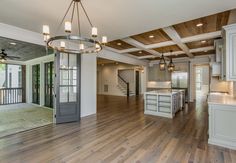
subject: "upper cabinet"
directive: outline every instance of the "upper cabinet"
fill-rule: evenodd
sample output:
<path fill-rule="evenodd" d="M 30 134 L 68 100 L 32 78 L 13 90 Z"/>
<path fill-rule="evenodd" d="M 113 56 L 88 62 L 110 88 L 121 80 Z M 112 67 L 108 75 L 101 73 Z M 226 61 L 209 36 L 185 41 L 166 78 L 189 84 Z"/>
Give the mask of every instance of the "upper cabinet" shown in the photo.
<path fill-rule="evenodd" d="M 221 61 L 223 66 L 222 67 L 222 72 L 226 81 L 236 81 L 236 24 L 232 24 L 232 25 L 225 26 L 224 25 L 222 35 L 223 33 L 224 46 L 223 50 L 222 61 Z"/>

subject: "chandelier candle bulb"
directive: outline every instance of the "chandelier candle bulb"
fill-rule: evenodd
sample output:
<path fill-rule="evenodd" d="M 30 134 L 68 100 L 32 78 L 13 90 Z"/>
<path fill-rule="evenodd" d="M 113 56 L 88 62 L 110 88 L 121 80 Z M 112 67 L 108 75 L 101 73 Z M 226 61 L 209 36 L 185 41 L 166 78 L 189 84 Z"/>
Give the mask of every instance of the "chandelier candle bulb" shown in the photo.
<path fill-rule="evenodd" d="M 66 21 L 65 24 L 65 32 L 70 33 L 71 33 L 72 29 L 72 25 L 70 21 Z"/>
<path fill-rule="evenodd" d="M 105 44 L 108 42 L 107 39 L 106 35 L 105 37 L 104 35 L 102 38 L 102 43 Z"/>
<path fill-rule="evenodd" d="M 60 46 L 63 50 L 66 46 L 64 41 L 63 41 L 60 42 Z"/>
<path fill-rule="evenodd" d="M 93 27 L 92 30 L 92 37 L 97 37 L 98 33 L 98 31 L 96 27 Z"/>
<path fill-rule="evenodd" d="M 80 44 L 80 50 L 84 50 L 84 44 Z"/>
<path fill-rule="evenodd" d="M 99 49 L 101 47 L 97 44 L 95 45 L 96 49 Z"/>
<path fill-rule="evenodd" d="M 50 37 L 50 35 L 44 35 L 44 41 L 47 42 Z"/>
<path fill-rule="evenodd" d="M 45 35 L 49 35 L 50 34 L 50 30 L 48 25 L 43 25 L 43 34 Z"/>

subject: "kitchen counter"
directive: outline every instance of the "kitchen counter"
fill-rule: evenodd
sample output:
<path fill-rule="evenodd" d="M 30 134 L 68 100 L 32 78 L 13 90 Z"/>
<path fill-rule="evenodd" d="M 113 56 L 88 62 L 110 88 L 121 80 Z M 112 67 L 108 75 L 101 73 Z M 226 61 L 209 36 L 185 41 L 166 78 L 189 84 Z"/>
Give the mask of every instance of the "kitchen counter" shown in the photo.
<path fill-rule="evenodd" d="M 223 93 L 211 93 L 210 95 L 209 93 L 208 100 L 208 104 L 221 105 L 227 105 L 236 106 L 236 98 L 230 95 Z"/>

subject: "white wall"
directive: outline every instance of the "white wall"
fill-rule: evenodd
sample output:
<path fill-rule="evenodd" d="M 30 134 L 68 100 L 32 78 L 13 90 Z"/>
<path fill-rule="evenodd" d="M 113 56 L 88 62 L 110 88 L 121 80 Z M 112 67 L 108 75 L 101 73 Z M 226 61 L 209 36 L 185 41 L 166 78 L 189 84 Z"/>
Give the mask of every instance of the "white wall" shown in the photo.
<path fill-rule="evenodd" d="M 81 117 L 87 116 L 92 114 L 96 114 L 97 104 L 97 61 L 96 54 L 83 54 L 81 57 Z"/>
<path fill-rule="evenodd" d="M 131 74 L 132 81 L 130 84 L 131 90 L 134 91 L 135 86 L 134 79 L 135 75 L 135 71 L 134 71 L 137 66 L 129 65 L 119 63 L 121 64 L 115 65 L 117 64 L 109 64 L 102 66 L 98 66 L 98 74 L 101 75 L 97 78 L 100 80 L 98 83 L 99 90 L 98 94 L 108 95 L 125 96 L 120 90 L 118 87 L 118 71 L 121 70 L 127 70 L 131 72 L 133 74 Z M 104 85 L 108 85 L 108 92 L 105 92 L 104 89 Z M 129 80 L 130 82 L 131 80 L 131 79 Z"/>

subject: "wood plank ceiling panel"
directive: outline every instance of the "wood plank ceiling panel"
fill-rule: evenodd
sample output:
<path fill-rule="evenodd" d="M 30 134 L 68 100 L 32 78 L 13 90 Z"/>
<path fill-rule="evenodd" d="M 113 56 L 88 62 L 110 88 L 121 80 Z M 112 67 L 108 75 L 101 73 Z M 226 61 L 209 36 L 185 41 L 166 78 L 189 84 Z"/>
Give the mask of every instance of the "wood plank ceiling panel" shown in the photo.
<path fill-rule="evenodd" d="M 138 51 L 128 53 L 130 54 L 138 57 L 145 56 L 152 55 L 152 54 L 146 51 L 142 50 Z"/>
<path fill-rule="evenodd" d="M 172 49 L 173 52 L 178 51 L 183 51 L 180 49 L 181 48 L 176 45 L 170 45 L 172 46 L 168 46 L 157 48 L 154 49 L 154 50 L 160 53 L 167 53 L 171 51 Z"/>
<path fill-rule="evenodd" d="M 136 48 L 135 47 L 121 40 L 115 40 L 113 41 L 112 41 L 108 43 L 107 42 L 107 46 L 118 50 L 123 50 L 132 48 Z"/>
<path fill-rule="evenodd" d="M 173 55 L 167 57 L 169 58 L 179 58 L 188 57 L 188 55 L 184 54 L 181 54 L 177 55 Z"/>
<path fill-rule="evenodd" d="M 197 19 L 174 25 L 173 26 L 177 32 L 178 32 L 182 39 L 183 38 L 201 34 L 218 31 L 222 29 L 222 26 L 227 25 L 227 24 L 229 17 L 230 11 L 226 11 L 224 12 Z M 204 24 L 203 25 L 199 27 L 196 25 L 200 23 Z"/>
<path fill-rule="evenodd" d="M 191 49 L 202 48 L 203 47 L 214 46 L 214 39 L 210 39 L 210 40 L 195 41 L 194 42 L 186 43 L 186 44 L 190 50 Z"/>
<path fill-rule="evenodd" d="M 155 30 L 147 32 L 133 36 L 130 37 L 134 39 L 135 39 L 135 40 L 144 44 L 147 45 L 163 42 L 169 41 L 171 40 L 167 34 L 161 29 L 156 29 L 158 30 Z"/>
<path fill-rule="evenodd" d="M 215 50 L 208 50 L 210 51 L 200 52 L 193 53 L 194 56 L 199 56 L 206 55 L 215 54 Z"/>

